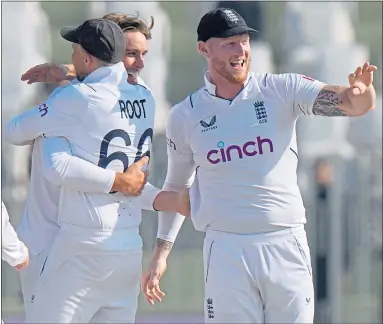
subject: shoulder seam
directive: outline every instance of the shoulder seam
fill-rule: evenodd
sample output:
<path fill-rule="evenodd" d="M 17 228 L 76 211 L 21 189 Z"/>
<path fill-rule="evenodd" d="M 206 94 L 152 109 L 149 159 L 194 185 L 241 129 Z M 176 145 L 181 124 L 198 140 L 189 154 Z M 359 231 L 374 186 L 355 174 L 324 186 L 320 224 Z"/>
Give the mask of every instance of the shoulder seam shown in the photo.
<path fill-rule="evenodd" d="M 201 87 L 194 92 L 189 95 L 189 99 L 191 107 L 191 108 L 195 108 L 194 107 L 192 99 L 192 96 L 205 87 Z"/>
<path fill-rule="evenodd" d="M 97 92 L 95 89 L 88 84 L 86 83 L 82 83 L 92 89 L 94 92 Z"/>

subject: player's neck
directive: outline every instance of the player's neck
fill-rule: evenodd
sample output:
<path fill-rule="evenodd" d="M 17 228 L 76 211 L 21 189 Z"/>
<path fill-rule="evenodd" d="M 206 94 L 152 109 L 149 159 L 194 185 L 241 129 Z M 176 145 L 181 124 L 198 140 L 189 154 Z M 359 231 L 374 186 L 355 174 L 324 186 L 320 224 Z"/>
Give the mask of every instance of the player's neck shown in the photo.
<path fill-rule="evenodd" d="M 218 97 L 228 100 L 232 100 L 242 91 L 245 86 L 246 80 L 240 83 L 236 83 L 228 81 L 228 80 L 217 73 L 214 73 L 213 71 L 208 73 L 208 78 L 211 83 L 215 85 L 216 89 L 216 91 L 215 95 Z"/>

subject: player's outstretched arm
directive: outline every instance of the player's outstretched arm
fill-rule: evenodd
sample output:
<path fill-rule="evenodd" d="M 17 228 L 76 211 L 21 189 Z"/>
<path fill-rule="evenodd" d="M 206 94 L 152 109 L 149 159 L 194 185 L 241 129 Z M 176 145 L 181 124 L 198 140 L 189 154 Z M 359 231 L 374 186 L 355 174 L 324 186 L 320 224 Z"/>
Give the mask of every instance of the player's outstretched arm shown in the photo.
<path fill-rule="evenodd" d="M 73 155 L 68 140 L 62 137 L 41 138 L 42 144 L 41 157 L 43 174 L 47 179 L 56 185 L 61 186 L 66 186 L 82 192 L 91 192 L 108 193 L 112 191 L 117 191 L 127 195 L 135 196 L 140 194 L 148 176 L 148 172 L 143 172 L 141 167 L 147 163 L 146 158 L 139 161 L 124 173 L 120 173 L 99 167 L 91 162 L 82 159 Z"/>
<path fill-rule="evenodd" d="M 29 261 L 29 257 L 28 250 L 24 243 L 20 241 L 12 225 L 9 220 L 9 216 L 6 207 L 2 201 L 2 211 L 1 215 L 2 221 L 2 259 L 7 262 L 10 266 L 15 267 L 18 271 L 28 266 Z"/>
<path fill-rule="evenodd" d="M 28 70 L 21 76 L 21 80 L 31 84 L 38 82 L 43 83 L 53 83 L 61 85 L 66 82 L 70 83 L 69 82 L 76 78 L 76 72 L 73 64 L 62 64 L 48 63 L 44 63 L 33 67 Z"/>
<path fill-rule="evenodd" d="M 185 100 L 171 109 L 166 128 L 168 163 L 166 179 L 162 191 L 171 191 L 179 193 L 190 187 L 190 185 L 194 178 L 194 164 L 192 152 L 186 140 L 185 134 L 187 130 L 185 111 L 188 107 Z M 149 303 L 153 305 L 155 300 L 160 301 L 164 295 L 159 286 L 159 281 L 166 270 L 167 258 L 180 229 L 184 221 L 185 217 L 178 213 L 171 213 L 159 212 L 159 219 L 157 237 L 157 241 L 149 267 L 142 277 L 142 291 Z"/>
<path fill-rule="evenodd" d="M 187 122 L 187 113 L 190 106 L 188 98 L 171 109 L 166 127 L 167 149 L 168 161 L 166 178 L 162 190 L 182 193 L 191 186 L 194 179 L 195 164 L 193 158 L 193 154 L 187 140 L 188 125 Z M 172 213 L 172 214 L 160 212 L 159 219 L 157 238 L 170 242 L 174 242 L 185 218 L 179 214 Z"/>
<path fill-rule="evenodd" d="M 362 66 L 358 67 L 355 72 L 349 75 L 349 87 L 343 86 L 325 85 L 320 91 L 314 102 L 312 110 L 314 115 L 327 116 L 347 116 L 352 117 L 361 116 L 374 109 L 376 102 L 376 95 L 373 83 L 373 73 L 377 70 L 377 66 L 371 65 L 367 62 Z"/>
<path fill-rule="evenodd" d="M 4 140 L 12 144 L 17 145 L 36 139 L 44 134 L 48 136 L 67 136 L 73 129 L 73 125 L 77 124 L 81 118 L 81 116 L 88 107 L 89 102 L 88 98 L 84 95 L 84 87 L 80 84 L 64 87 L 60 87 L 51 94 L 46 101 L 39 105 L 28 110 L 13 118 L 6 126 L 3 131 L 3 136 Z"/>

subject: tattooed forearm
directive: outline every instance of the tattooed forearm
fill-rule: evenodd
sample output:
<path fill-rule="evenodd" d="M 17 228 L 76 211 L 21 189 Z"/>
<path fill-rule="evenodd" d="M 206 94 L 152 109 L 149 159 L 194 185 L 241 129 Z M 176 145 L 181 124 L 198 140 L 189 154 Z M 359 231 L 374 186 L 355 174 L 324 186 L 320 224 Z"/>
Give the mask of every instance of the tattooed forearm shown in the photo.
<path fill-rule="evenodd" d="M 346 116 L 346 113 L 338 107 L 342 104 L 342 100 L 340 98 L 339 93 L 337 93 L 338 87 L 333 86 L 329 88 L 324 87 L 319 93 L 315 101 L 313 107 L 313 111 L 312 109 L 314 115 L 329 116 Z"/>
<path fill-rule="evenodd" d="M 170 242 L 159 238 L 157 238 L 156 245 L 158 248 L 168 251 L 170 251 L 172 249 L 173 243 L 174 242 Z"/>

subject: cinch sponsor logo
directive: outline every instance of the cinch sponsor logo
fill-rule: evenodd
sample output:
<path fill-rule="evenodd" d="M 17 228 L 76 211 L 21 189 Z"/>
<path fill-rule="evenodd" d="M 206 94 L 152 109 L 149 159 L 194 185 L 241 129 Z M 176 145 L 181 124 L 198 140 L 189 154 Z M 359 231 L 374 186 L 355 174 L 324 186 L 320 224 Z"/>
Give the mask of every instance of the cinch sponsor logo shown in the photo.
<path fill-rule="evenodd" d="M 214 164 L 230 162 L 232 159 L 237 158 L 241 159 L 247 156 L 249 157 L 254 156 L 258 154 L 262 155 L 265 152 L 274 152 L 273 144 L 271 140 L 267 138 L 262 139 L 259 135 L 255 141 L 249 141 L 241 145 L 231 145 L 225 148 L 225 144 L 223 141 L 219 141 L 217 144 L 218 149 L 210 150 L 207 154 L 207 159 L 210 163 Z"/>

